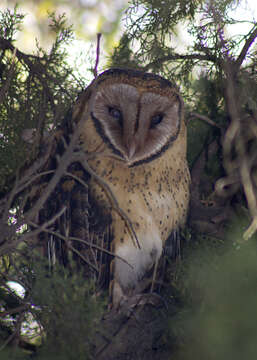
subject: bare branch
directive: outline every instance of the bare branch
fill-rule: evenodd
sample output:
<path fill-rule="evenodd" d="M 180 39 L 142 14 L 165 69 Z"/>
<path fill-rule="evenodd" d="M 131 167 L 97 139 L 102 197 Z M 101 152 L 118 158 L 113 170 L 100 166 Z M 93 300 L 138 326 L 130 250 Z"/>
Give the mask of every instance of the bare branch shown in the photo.
<path fill-rule="evenodd" d="M 227 131 L 224 142 L 224 158 L 227 159 L 231 151 L 231 145 L 232 141 L 237 135 L 236 144 L 236 148 L 238 153 L 238 157 L 240 162 L 239 166 L 239 170 L 242 184 L 246 198 L 249 210 L 252 217 L 252 221 L 250 225 L 243 235 L 246 240 L 253 235 L 257 230 L 257 201 L 253 183 L 251 179 L 251 171 L 248 160 L 244 141 L 242 137 L 242 132 L 240 128 L 240 113 L 236 99 L 235 83 L 234 77 L 232 73 L 231 65 L 230 61 L 225 61 L 223 65 L 224 71 L 227 77 L 225 92 L 226 90 L 226 96 L 228 111 L 231 118 L 231 124 Z"/>
<path fill-rule="evenodd" d="M 70 143 L 68 147 L 61 158 L 60 159 L 58 166 L 54 174 L 46 188 L 43 195 L 41 196 L 33 207 L 34 208 L 30 209 L 26 215 L 26 219 L 30 220 L 34 217 L 37 212 L 41 210 L 47 200 L 59 182 L 62 176 L 65 174 L 66 170 L 70 164 L 74 161 L 74 155 L 73 157 L 75 146 L 76 148 L 77 143 L 80 133 L 80 128 L 79 123 L 78 125 L 73 135 L 72 135 Z"/>
<path fill-rule="evenodd" d="M 25 311 L 23 310 L 27 310 L 31 307 L 30 306 L 29 304 L 24 304 L 22 305 L 17 307 L 0 313 L 0 317 L 4 317 L 8 315 L 11 315 L 17 313 Z"/>
<path fill-rule="evenodd" d="M 77 241 L 82 243 L 88 246 L 88 247 L 92 247 L 96 249 L 106 253 L 123 261 L 124 262 L 133 269 L 133 266 L 125 260 L 125 259 L 118 255 L 100 246 L 80 238 L 74 237 L 73 236 L 67 237 L 64 236 L 59 233 L 49 230 L 45 229 L 44 231 L 55 236 L 56 236 L 65 241 L 69 241 L 69 240 L 73 241 Z"/>
<path fill-rule="evenodd" d="M 91 263 L 88 259 L 86 259 L 84 255 L 80 253 L 80 251 L 76 249 L 70 244 L 69 240 L 73 239 L 69 237 L 67 237 L 56 232 L 50 230 L 44 229 L 43 231 L 47 233 L 49 233 L 56 236 L 64 241 L 65 241 L 66 244 L 68 248 L 78 255 L 81 259 L 91 267 L 97 272 L 99 271 L 97 267 Z M 33 224 L 33 226 L 37 227 L 37 224 Z M 75 237 L 74 239 L 76 239 Z M 42 232 L 42 229 L 41 230 Z"/>
<path fill-rule="evenodd" d="M 100 43 L 101 35 L 103 34 L 99 33 L 97 35 L 97 40 L 96 55 L 96 59 L 95 66 L 93 72 L 95 78 L 97 77 L 98 73 L 98 66 L 100 58 Z"/>
<path fill-rule="evenodd" d="M 209 124 L 210 125 L 218 128 L 221 129 L 222 127 L 216 123 L 206 116 L 204 115 L 199 114 L 195 112 L 193 112 L 189 114 L 190 118 L 192 117 L 193 118 L 197 118 Z"/>
<path fill-rule="evenodd" d="M 58 218 L 62 216 L 62 214 L 66 211 L 66 207 L 63 207 L 62 209 L 49 220 L 43 224 L 39 226 L 37 225 L 33 222 L 29 220 L 23 218 L 22 223 L 23 224 L 27 224 L 36 227 L 36 229 L 25 233 L 20 236 L 11 242 L 1 246 L 0 249 L 0 256 L 4 255 L 5 254 L 10 250 L 16 247 L 20 242 L 25 241 L 30 238 L 35 237 L 43 231 L 48 227 L 55 223 L 55 222 Z M 13 227 L 13 231 L 15 234 L 15 230 L 17 230 L 17 225 L 16 223 Z M 21 221 L 19 221 L 19 224 L 21 224 Z"/>
<path fill-rule="evenodd" d="M 242 50 L 237 59 L 235 62 L 234 70 L 236 73 L 239 69 L 241 65 L 244 60 L 247 53 L 250 47 L 253 43 L 255 40 L 257 36 L 257 26 L 256 23 L 252 29 L 251 28 L 250 35 L 246 40 Z"/>
<path fill-rule="evenodd" d="M 43 176 L 53 174 L 54 172 L 54 170 L 50 170 L 46 171 L 36 174 L 25 183 L 23 183 L 23 179 L 20 180 L 21 184 L 17 187 L 16 194 L 17 194 L 26 188 L 34 182 L 34 181 Z"/>
<path fill-rule="evenodd" d="M 84 168 L 98 183 L 105 191 L 113 206 L 114 210 L 116 210 L 120 215 L 127 225 L 129 230 L 132 234 L 132 242 L 135 238 L 135 241 L 134 245 L 136 246 L 140 249 L 141 247 L 131 221 L 124 211 L 120 208 L 117 200 L 111 189 L 107 183 L 98 175 L 97 175 L 89 165 L 86 159 L 84 154 L 77 154 L 77 161 L 79 161 Z"/>
<path fill-rule="evenodd" d="M 22 323 L 24 319 L 24 311 L 19 315 L 18 320 L 16 324 L 15 330 L 13 332 L 7 339 L 0 348 L 0 352 L 1 351 L 10 343 L 18 336 L 19 337 L 20 332 L 20 328 Z"/>

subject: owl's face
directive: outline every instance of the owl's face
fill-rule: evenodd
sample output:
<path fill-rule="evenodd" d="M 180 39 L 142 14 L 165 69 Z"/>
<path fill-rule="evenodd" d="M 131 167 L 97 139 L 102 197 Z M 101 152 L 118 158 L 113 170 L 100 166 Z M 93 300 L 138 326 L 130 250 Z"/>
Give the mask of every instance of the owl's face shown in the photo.
<path fill-rule="evenodd" d="M 129 166 L 137 165 L 149 161 L 158 156 L 170 146 L 177 137 L 179 133 L 183 106 L 182 100 L 170 82 L 158 76 L 137 71 L 129 70 L 113 69 L 105 72 L 99 76 L 91 96 L 90 105 L 90 113 L 96 129 L 105 142 L 110 146 L 118 158 Z"/>

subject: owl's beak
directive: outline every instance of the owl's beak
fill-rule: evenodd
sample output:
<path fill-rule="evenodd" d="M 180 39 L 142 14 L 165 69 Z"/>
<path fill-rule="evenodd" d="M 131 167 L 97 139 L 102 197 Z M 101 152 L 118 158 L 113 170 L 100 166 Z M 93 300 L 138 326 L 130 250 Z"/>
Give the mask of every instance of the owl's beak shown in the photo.
<path fill-rule="evenodd" d="M 132 139 L 127 139 L 126 143 L 127 155 L 128 160 L 131 160 L 133 157 L 136 151 L 136 143 L 134 138 L 130 138 Z"/>
<path fill-rule="evenodd" d="M 134 155 L 136 151 L 136 145 L 134 140 L 133 139 L 129 147 L 128 148 L 128 155 L 129 159 L 133 158 Z"/>

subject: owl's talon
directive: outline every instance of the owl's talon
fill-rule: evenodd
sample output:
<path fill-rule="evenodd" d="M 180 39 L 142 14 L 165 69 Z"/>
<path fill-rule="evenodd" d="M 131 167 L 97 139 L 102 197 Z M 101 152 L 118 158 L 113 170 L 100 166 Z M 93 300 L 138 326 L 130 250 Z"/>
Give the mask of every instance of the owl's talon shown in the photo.
<path fill-rule="evenodd" d="M 137 307 L 143 307 L 146 305 L 151 305 L 158 308 L 164 304 L 165 308 L 167 308 L 167 305 L 164 299 L 159 295 L 155 293 L 145 293 L 141 294 L 138 294 L 125 298 L 120 302 L 118 312 L 128 317 L 130 317 L 134 312 Z"/>

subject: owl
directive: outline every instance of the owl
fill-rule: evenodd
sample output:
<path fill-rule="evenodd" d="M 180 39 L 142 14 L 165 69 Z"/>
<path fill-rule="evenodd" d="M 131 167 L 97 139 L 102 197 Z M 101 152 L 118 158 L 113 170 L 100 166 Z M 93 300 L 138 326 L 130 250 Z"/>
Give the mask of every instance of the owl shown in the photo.
<path fill-rule="evenodd" d="M 165 243 L 171 232 L 184 226 L 186 220 L 189 197 L 190 176 L 186 159 L 186 127 L 183 115 L 183 101 L 175 87 L 167 80 L 157 75 L 134 70 L 122 69 L 110 69 L 99 75 L 80 98 L 81 138 L 82 145 L 88 157 L 88 163 L 91 168 L 108 186 L 118 202 L 118 206 L 130 221 L 139 243 L 133 238 L 133 234 L 126 220 L 120 213 L 112 207 L 106 191 L 93 176 L 91 179 L 90 188 L 95 199 L 107 211 L 111 212 L 112 218 L 113 239 L 111 248 L 114 254 L 111 266 L 113 278 L 111 285 L 112 304 L 116 307 L 127 299 L 141 292 L 145 276 L 158 262 L 163 250 Z"/>

